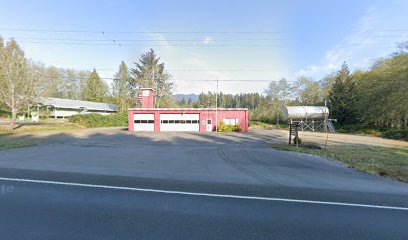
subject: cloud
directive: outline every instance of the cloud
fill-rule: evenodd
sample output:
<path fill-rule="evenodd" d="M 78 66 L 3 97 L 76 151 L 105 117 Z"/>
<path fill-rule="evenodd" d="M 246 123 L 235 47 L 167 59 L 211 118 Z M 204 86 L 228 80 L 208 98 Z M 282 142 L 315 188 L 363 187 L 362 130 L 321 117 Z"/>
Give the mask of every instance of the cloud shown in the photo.
<path fill-rule="evenodd" d="M 215 42 L 213 38 L 209 36 L 206 36 L 203 40 L 203 44 L 206 45 L 213 44 Z"/>
<path fill-rule="evenodd" d="M 364 68 L 369 66 L 373 62 L 367 56 L 371 55 L 372 49 L 374 47 L 378 47 L 378 43 L 382 40 L 381 38 L 371 37 L 379 34 L 378 30 L 380 27 L 382 17 L 379 14 L 375 6 L 371 6 L 367 10 L 365 15 L 360 18 L 360 19 L 352 29 L 350 34 L 342 39 L 341 43 L 326 51 L 323 61 L 319 64 L 315 65 L 311 65 L 297 72 L 298 75 L 313 75 L 316 77 L 320 78 L 329 73 L 338 70 L 343 62 L 345 61 L 354 68 Z"/>
<path fill-rule="evenodd" d="M 371 6 L 367 11 L 366 15 L 361 18 L 353 30 L 351 34 L 344 39 L 344 43 L 334 47 L 334 48 L 326 52 L 326 68 L 331 68 L 339 66 L 346 60 L 351 60 L 350 58 L 358 52 L 371 47 L 374 46 L 379 39 L 377 38 L 370 37 L 376 30 L 376 28 L 380 21 L 375 7 Z"/>
<path fill-rule="evenodd" d="M 303 69 L 302 69 L 296 73 L 297 76 L 301 76 L 308 75 L 315 73 L 321 70 L 319 66 L 312 64 L 314 65 L 311 65 Z"/>

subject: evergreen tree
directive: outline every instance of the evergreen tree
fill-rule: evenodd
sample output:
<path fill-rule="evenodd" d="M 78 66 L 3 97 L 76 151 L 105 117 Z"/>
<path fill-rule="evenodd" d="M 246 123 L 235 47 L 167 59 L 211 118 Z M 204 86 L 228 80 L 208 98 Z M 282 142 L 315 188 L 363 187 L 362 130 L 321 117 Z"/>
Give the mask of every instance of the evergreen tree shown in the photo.
<path fill-rule="evenodd" d="M 185 98 L 183 97 L 180 102 L 180 104 L 182 107 L 186 107 L 186 103 L 187 105 Z"/>
<path fill-rule="evenodd" d="M 83 93 L 85 100 L 90 101 L 101 102 L 105 101 L 107 96 L 108 96 L 108 87 L 106 83 L 101 79 L 95 69 L 94 69 L 88 78 L 86 84 L 86 86 Z"/>
<path fill-rule="evenodd" d="M 130 86 L 135 95 L 139 88 L 153 88 L 155 91 L 155 107 L 159 107 L 164 104 L 169 104 L 171 100 L 172 92 L 174 87 L 174 83 L 170 79 L 171 76 L 165 71 L 164 63 L 159 63 L 160 58 L 156 54 L 152 48 L 150 51 L 141 55 L 140 63 L 134 63 L 136 67 L 131 69 L 132 79 Z"/>
<path fill-rule="evenodd" d="M 122 61 L 119 67 L 119 70 L 115 75 L 112 85 L 112 93 L 116 103 L 119 107 L 121 112 L 122 111 L 126 111 L 130 105 L 131 101 L 131 96 L 129 84 L 131 81 L 131 76 L 129 72 L 128 68 L 124 62 Z"/>
<path fill-rule="evenodd" d="M 187 106 L 190 107 L 191 107 L 193 103 L 191 97 L 189 97 L 187 102 Z"/>
<path fill-rule="evenodd" d="M 342 67 L 336 76 L 333 84 L 330 91 L 329 101 L 330 111 L 331 117 L 336 119 L 342 124 L 352 124 L 356 123 L 357 119 L 356 98 L 357 94 L 356 93 L 355 82 L 352 77 L 349 69 L 346 63 L 343 63 Z"/>

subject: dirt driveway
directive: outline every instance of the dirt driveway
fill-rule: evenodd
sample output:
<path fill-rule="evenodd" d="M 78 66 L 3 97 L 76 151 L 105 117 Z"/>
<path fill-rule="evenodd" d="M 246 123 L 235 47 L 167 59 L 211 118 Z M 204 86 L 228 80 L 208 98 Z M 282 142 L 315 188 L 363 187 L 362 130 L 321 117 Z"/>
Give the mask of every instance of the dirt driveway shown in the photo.
<path fill-rule="evenodd" d="M 303 141 L 316 143 L 320 145 L 325 144 L 327 138 L 327 145 L 340 145 L 371 146 L 396 147 L 408 147 L 408 142 L 383 138 L 374 136 L 364 135 L 359 135 L 336 133 L 326 133 L 318 132 L 300 131 L 299 134 L 300 137 Z M 274 136 L 276 141 L 280 141 L 287 142 L 288 138 L 288 130 L 276 129 L 271 130 L 267 130 L 259 128 L 251 128 L 251 134 L 256 134 L 266 136 Z"/>

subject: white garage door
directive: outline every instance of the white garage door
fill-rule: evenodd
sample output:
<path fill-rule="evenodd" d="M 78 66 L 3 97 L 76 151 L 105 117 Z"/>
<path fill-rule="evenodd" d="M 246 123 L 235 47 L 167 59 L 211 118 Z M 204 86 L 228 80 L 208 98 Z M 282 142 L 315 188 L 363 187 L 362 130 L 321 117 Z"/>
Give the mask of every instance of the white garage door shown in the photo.
<path fill-rule="evenodd" d="M 154 114 L 134 114 L 134 131 L 154 131 Z"/>
<path fill-rule="evenodd" d="M 160 131 L 199 131 L 199 114 L 160 114 Z"/>

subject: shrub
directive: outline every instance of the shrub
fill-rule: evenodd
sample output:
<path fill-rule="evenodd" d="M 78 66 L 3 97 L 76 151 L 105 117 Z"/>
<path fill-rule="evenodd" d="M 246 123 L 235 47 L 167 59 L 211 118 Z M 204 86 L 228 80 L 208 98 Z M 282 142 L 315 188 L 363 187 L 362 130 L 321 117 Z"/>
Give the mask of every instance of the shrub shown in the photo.
<path fill-rule="evenodd" d="M 364 124 L 343 125 L 342 125 L 337 123 L 336 125 L 335 123 L 336 130 L 337 132 L 344 133 L 357 133 L 361 134 L 380 135 L 385 129 L 385 128 L 377 126 L 375 126 Z"/>
<path fill-rule="evenodd" d="M 217 131 L 220 132 L 241 132 L 242 130 L 241 126 L 238 124 L 232 125 L 234 124 L 225 124 L 224 122 L 220 122 L 217 127 Z"/>
<path fill-rule="evenodd" d="M 383 137 L 389 138 L 391 139 L 395 139 L 408 141 L 408 129 L 401 129 L 399 130 L 390 130 L 383 133 Z"/>
<path fill-rule="evenodd" d="M 301 138 L 297 136 L 297 138 L 296 136 L 293 140 L 293 143 L 296 144 L 300 145 L 302 142 Z"/>
<path fill-rule="evenodd" d="M 315 149 L 321 149 L 321 146 L 315 143 L 303 143 L 300 145 L 302 148 Z"/>
<path fill-rule="evenodd" d="M 0 109 L 0 117 L 3 118 L 7 118 L 11 117 L 11 113 L 7 111 Z"/>
<path fill-rule="evenodd" d="M 69 122 L 75 123 L 79 125 L 91 128 L 96 127 L 126 127 L 128 124 L 128 117 L 127 112 L 124 112 L 120 113 L 116 113 L 104 116 L 100 114 L 95 113 L 85 114 L 81 114 L 72 116 L 69 118 Z"/>

